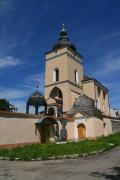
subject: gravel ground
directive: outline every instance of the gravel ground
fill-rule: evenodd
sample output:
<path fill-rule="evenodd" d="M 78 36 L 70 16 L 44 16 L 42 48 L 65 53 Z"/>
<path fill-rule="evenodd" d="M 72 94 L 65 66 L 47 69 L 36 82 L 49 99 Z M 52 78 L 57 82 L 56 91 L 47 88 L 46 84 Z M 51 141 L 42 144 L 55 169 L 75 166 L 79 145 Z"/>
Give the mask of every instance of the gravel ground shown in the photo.
<path fill-rule="evenodd" d="M 88 157 L 83 158 L 71 159 L 59 160 L 39 161 L 14 161 L 0 160 L 0 180 L 43 180 L 41 179 L 48 180 L 55 180 L 53 179 L 60 180 L 107 180 L 105 179 L 112 180 L 120 180 L 120 147 L 118 147 L 108 152 Z"/>

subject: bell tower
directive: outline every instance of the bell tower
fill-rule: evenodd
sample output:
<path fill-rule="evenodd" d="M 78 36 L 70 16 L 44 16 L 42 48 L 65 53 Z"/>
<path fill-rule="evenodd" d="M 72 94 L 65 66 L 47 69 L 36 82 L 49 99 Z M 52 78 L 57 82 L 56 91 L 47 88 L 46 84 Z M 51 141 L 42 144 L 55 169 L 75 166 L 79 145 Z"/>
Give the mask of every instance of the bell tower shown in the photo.
<path fill-rule="evenodd" d="M 70 41 L 67 35 L 67 33 L 63 24 L 61 29 L 59 38 L 57 42 L 53 47 L 52 50 L 46 53 L 46 57 L 45 76 L 45 97 L 47 101 L 50 98 L 57 98 L 62 100 L 63 102 L 63 110 L 64 112 L 69 110 L 72 106 L 76 98 L 82 94 L 82 85 L 81 81 L 83 80 L 83 62 L 82 57 L 77 51 L 75 46 Z"/>

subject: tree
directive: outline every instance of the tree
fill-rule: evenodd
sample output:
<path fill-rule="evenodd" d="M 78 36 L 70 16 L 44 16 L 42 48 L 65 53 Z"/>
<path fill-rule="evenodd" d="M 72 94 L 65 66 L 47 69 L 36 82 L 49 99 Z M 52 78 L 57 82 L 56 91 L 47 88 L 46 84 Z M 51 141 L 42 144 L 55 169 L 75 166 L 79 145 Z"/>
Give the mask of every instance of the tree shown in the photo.
<path fill-rule="evenodd" d="M 17 111 L 17 108 L 13 105 L 9 103 L 10 102 L 5 99 L 0 99 L 0 110 L 3 111 L 13 112 Z"/>

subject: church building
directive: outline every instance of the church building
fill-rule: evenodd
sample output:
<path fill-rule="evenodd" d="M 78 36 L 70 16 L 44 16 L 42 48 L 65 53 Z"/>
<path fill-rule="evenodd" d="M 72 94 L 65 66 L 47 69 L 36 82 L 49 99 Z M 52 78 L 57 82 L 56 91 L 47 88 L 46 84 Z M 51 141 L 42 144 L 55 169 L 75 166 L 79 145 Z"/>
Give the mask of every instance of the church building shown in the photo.
<path fill-rule="evenodd" d="M 76 47 L 72 44 L 68 38 L 67 33 L 63 25 L 61 30 L 60 32 L 60 36 L 57 43 L 54 45 L 52 50 L 46 53 L 46 58 L 45 79 L 45 97 L 48 102 L 49 102 L 48 98 L 53 98 L 57 96 L 63 100 L 63 112 L 69 111 L 73 104 L 76 98 L 80 97 L 79 96 L 84 94 L 89 97 L 95 100 L 95 106 L 106 114 L 109 114 L 109 106 L 108 89 L 99 82 L 94 78 L 89 77 L 84 74 L 83 59 L 82 55 L 78 52 L 77 51 Z"/>
<path fill-rule="evenodd" d="M 103 114 L 109 116 L 110 114 L 108 90 L 107 88 L 94 78 L 89 77 L 84 74 L 83 60 L 83 56 L 78 52 L 75 46 L 69 39 L 65 28 L 63 23 L 58 40 L 53 46 L 52 50 L 46 53 L 45 59 L 46 63 L 45 68 L 45 98 L 47 106 L 45 114 L 50 117 L 46 118 L 42 117 L 42 120 L 36 123 L 39 130 L 41 129 L 41 136 L 44 136 L 43 140 L 48 142 L 53 141 L 60 141 L 58 139 L 79 141 L 87 138 L 90 139 L 94 139 L 103 135 L 108 135 L 112 133 L 112 125 L 110 119 L 103 118 Z M 54 120 L 53 124 L 49 125 L 53 118 Z"/>
<path fill-rule="evenodd" d="M 37 90 L 29 97 L 26 106 L 26 113 L 20 113 L 0 112 L 0 146 L 4 147 L 9 146 L 38 143 L 46 143 L 66 141 L 72 141 L 76 142 L 81 140 L 90 139 L 95 139 L 104 135 L 105 136 L 109 135 L 113 133 L 112 120 L 111 120 L 108 89 L 96 79 L 92 77 L 87 76 L 84 72 L 83 57 L 77 50 L 76 46 L 69 40 L 67 32 L 63 23 L 58 40 L 53 46 L 52 49 L 45 54 L 45 94 L 43 95 Z M 29 106 L 33 106 L 35 109 L 35 114 L 29 114 Z M 42 106 L 42 112 L 41 109 Z"/>

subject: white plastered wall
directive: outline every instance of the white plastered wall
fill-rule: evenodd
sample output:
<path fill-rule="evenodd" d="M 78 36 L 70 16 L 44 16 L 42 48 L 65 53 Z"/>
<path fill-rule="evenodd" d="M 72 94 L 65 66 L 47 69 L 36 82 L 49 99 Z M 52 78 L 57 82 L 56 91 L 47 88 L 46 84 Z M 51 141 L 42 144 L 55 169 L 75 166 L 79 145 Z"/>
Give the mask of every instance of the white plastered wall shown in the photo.
<path fill-rule="evenodd" d="M 0 145 L 11 144 L 27 143 L 40 142 L 40 140 L 39 133 L 36 133 L 35 124 L 35 123 L 37 119 L 23 118 L 12 118 L 0 117 Z"/>
<path fill-rule="evenodd" d="M 77 139 L 78 141 L 78 127 L 80 124 L 84 124 L 86 128 L 86 138 L 91 138 L 89 139 L 100 137 L 104 135 L 108 135 L 112 133 L 112 130 L 111 123 L 107 118 L 107 120 L 102 121 L 104 120 L 99 119 L 95 117 L 84 117 L 82 114 L 78 113 L 77 115 L 76 113 L 75 119 L 74 121 L 70 123 L 71 122 L 67 123 L 66 129 L 67 128 L 68 135 L 68 139 L 71 139 L 76 141 Z M 105 129 L 103 124 L 103 122 L 104 124 L 104 121 L 106 122 L 106 124 Z"/>
<path fill-rule="evenodd" d="M 95 138 L 100 137 L 104 135 L 104 130 L 103 121 L 102 120 L 95 117 L 91 117 L 87 119 L 87 138 Z"/>
<path fill-rule="evenodd" d="M 113 133 L 112 130 L 112 126 L 111 119 L 107 118 L 103 118 L 103 123 L 105 123 L 104 132 L 105 137 L 106 136 L 112 134 Z"/>

